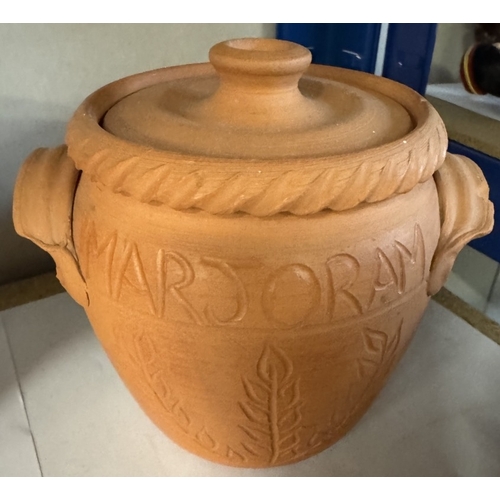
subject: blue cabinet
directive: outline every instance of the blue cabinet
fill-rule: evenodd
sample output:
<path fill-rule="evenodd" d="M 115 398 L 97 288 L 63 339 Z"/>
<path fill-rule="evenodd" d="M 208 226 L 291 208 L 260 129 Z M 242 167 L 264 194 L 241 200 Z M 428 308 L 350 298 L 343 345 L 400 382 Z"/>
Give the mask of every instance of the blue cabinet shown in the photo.
<path fill-rule="evenodd" d="M 313 54 L 313 62 L 374 73 L 377 57 L 383 57 L 383 70 L 382 75 L 407 85 L 423 95 L 427 84 L 436 37 L 437 23 L 412 24 L 404 23 L 389 24 L 384 48 L 381 42 L 381 24 L 302 24 L 279 24 L 277 32 L 278 38 L 294 41 L 309 47 Z M 490 235 L 472 242 L 472 246 L 500 263 L 500 160 L 450 140 L 449 151 L 469 157 L 481 167 L 490 187 L 490 198 L 495 206 L 495 228 Z M 384 49 L 381 54 L 379 43 Z"/>
<path fill-rule="evenodd" d="M 383 76 L 404 84 L 424 95 L 428 80 L 436 37 L 437 24 L 416 24 L 400 23 L 389 25 L 384 62 Z"/>
<path fill-rule="evenodd" d="M 436 37 L 437 24 L 389 24 L 385 41 L 381 36 L 382 32 L 380 23 L 295 23 L 293 24 L 278 24 L 277 33 L 278 38 L 302 44 L 311 50 L 314 63 L 337 66 L 357 70 L 374 73 L 378 55 L 383 58 L 383 76 L 398 81 L 415 89 L 423 94 L 426 86 Z M 379 46 L 385 49 L 380 55 Z"/>
<path fill-rule="evenodd" d="M 381 29 L 381 24 L 351 23 L 345 23 L 327 24 L 323 23 L 311 24 L 297 24 L 279 24 L 277 31 L 278 38 L 295 42 L 305 46 L 311 50 L 313 57 L 313 63 L 336 66 L 373 73 L 375 69 L 377 51 Z"/>

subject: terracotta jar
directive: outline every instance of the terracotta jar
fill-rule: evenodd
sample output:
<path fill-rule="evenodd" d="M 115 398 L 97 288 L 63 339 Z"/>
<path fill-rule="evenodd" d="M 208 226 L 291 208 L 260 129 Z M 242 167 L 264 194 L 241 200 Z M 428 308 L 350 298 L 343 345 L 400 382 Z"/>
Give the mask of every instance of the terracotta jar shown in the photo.
<path fill-rule="evenodd" d="M 83 102 L 69 123 L 65 146 L 36 150 L 21 167 L 14 196 L 14 221 L 17 232 L 48 251 L 56 261 L 59 280 L 83 308 L 120 377 L 149 417 L 174 441 L 199 456 L 230 466 L 265 467 L 293 463 L 317 453 L 339 440 L 367 410 L 406 349 L 431 297 L 444 283 L 458 252 L 466 243 L 491 231 L 493 216 L 487 185 L 479 168 L 467 158 L 447 154 L 447 134 L 439 115 L 423 97 L 402 85 L 370 74 L 311 64 L 311 52 L 299 45 L 279 40 L 243 39 L 219 43 L 210 49 L 210 63 L 165 68 L 129 77 L 102 87 Z"/>

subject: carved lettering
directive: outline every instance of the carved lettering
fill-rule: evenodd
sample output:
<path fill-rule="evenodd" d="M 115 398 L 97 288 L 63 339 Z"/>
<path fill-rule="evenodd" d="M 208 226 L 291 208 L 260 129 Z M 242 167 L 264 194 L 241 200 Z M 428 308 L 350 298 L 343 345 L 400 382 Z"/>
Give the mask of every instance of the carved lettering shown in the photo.
<path fill-rule="evenodd" d="M 420 227 L 417 223 L 414 228 L 412 249 L 410 251 L 409 246 L 397 240 L 394 243 L 392 252 L 387 251 L 377 248 L 376 253 L 377 267 L 373 293 L 371 297 L 370 304 L 372 303 L 375 296 L 378 291 L 388 290 L 392 287 L 399 296 L 407 291 L 410 283 L 419 283 L 423 281 L 425 277 L 425 251 L 423 235 Z M 408 265 L 418 268 L 418 277 L 412 272 L 409 273 Z M 388 256 L 394 255 L 393 260 Z"/>
<path fill-rule="evenodd" d="M 193 282 L 195 278 L 194 270 L 188 260 L 177 252 L 167 251 L 160 249 L 157 254 L 156 269 L 157 267 L 158 309 L 158 316 L 163 317 L 166 299 L 168 292 L 172 295 L 178 304 L 180 304 L 192 320 L 199 325 L 203 325 L 203 320 L 199 314 L 183 293 L 182 290 L 190 286 Z M 173 283 L 168 284 L 168 271 L 172 263 L 177 265 L 181 275 L 179 280 Z"/>
<path fill-rule="evenodd" d="M 341 299 L 347 303 L 353 312 L 357 314 L 363 314 L 363 309 L 362 304 L 353 292 L 349 291 L 357 281 L 360 269 L 360 265 L 358 260 L 349 254 L 339 254 L 327 260 L 328 304 L 327 309 L 328 313 L 328 317 L 331 321 L 334 317 L 335 310 Z"/>
<path fill-rule="evenodd" d="M 228 262 L 220 258 L 197 255 L 188 256 L 172 250 L 158 249 L 156 255 L 132 241 L 117 237 L 117 232 L 98 234 L 93 221 L 85 221 L 82 227 L 81 245 L 78 249 L 84 276 L 94 273 L 93 286 L 100 286 L 114 300 L 126 299 L 126 305 L 162 318 L 167 315 L 173 321 L 185 319 L 200 325 L 226 325 L 239 326 L 249 318 L 261 322 L 258 328 L 272 326 L 284 329 L 323 322 L 334 322 L 345 316 L 362 315 L 379 307 L 385 307 L 422 283 L 425 278 L 425 253 L 424 236 L 419 225 L 415 224 L 412 236 L 403 242 L 397 240 L 383 248 L 376 248 L 371 262 L 362 264 L 353 254 L 341 253 L 328 258 L 312 267 L 301 263 L 292 263 L 269 268 L 259 260 Z"/>
<path fill-rule="evenodd" d="M 124 283 L 135 289 L 141 295 L 146 295 L 152 313 L 156 314 L 154 299 L 148 282 L 146 276 L 141 258 L 135 243 L 127 243 L 123 256 L 118 269 L 115 287 L 115 299 L 119 300 Z"/>
<path fill-rule="evenodd" d="M 385 252 L 381 249 L 377 247 L 377 275 L 374 288 L 378 291 L 380 290 L 384 290 L 394 285 L 398 288 L 398 277 L 395 269 L 391 261 Z"/>
<path fill-rule="evenodd" d="M 82 263 L 82 273 L 88 279 L 90 271 L 90 264 L 93 260 L 97 260 L 102 255 L 104 255 L 104 273 L 106 286 L 106 290 L 109 295 L 113 295 L 112 284 L 112 270 L 113 262 L 117 241 L 117 235 L 116 231 L 98 240 L 94 221 L 86 220 L 82 231 L 84 244 L 84 258 Z"/>
<path fill-rule="evenodd" d="M 417 265 L 420 272 L 420 280 L 425 279 L 425 250 L 423 234 L 419 225 L 415 223 L 412 251 L 411 251 L 402 243 L 396 240 L 395 245 L 398 251 L 400 274 L 398 286 L 399 293 L 402 293 L 406 291 L 407 281 L 407 277 L 405 257 L 409 260 L 410 264 L 414 266 Z"/>
<path fill-rule="evenodd" d="M 271 274 L 264 288 L 262 299 L 262 306 L 265 314 L 271 323 L 281 328 L 289 328 L 302 325 L 320 304 L 321 290 L 319 281 L 312 269 L 302 264 L 289 264 L 281 267 Z"/>
<path fill-rule="evenodd" d="M 226 325 L 240 322 L 246 314 L 248 309 L 248 296 L 245 287 L 233 268 L 225 261 L 216 258 L 202 257 L 201 262 L 206 265 L 214 268 L 218 270 L 234 284 L 236 291 L 234 298 L 236 304 L 235 311 L 231 316 L 225 319 L 218 318 L 209 306 L 207 305 L 205 309 L 205 314 L 210 323 L 218 325 Z"/>

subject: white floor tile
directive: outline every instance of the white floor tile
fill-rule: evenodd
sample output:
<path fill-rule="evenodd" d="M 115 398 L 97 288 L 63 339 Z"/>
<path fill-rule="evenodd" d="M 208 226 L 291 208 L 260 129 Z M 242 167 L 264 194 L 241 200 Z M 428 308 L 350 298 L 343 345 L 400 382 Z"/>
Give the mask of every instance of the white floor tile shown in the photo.
<path fill-rule="evenodd" d="M 35 476 L 40 476 L 40 470 L 38 464 L 34 445 L 23 404 L 20 390 L 17 380 L 6 337 L 0 315 L 0 473 L 0 477 L 14 476 L 18 477 Z"/>
<path fill-rule="evenodd" d="M 83 311 L 68 295 L 62 294 L 4 312 L 4 324 L 11 341 L 12 351 L 18 370 L 34 435 L 38 448 L 42 471 L 45 476 L 112 476 L 161 475 L 165 472 L 155 450 L 155 443 L 165 444 L 163 437 L 143 414 L 123 386 L 95 337 Z"/>
<path fill-rule="evenodd" d="M 467 245 L 459 254 L 451 273 L 445 285 L 446 288 L 466 302 L 482 312 L 486 310 L 488 300 L 497 272 L 499 264 L 495 261 Z"/>
<path fill-rule="evenodd" d="M 65 293 L 5 312 L 4 321 L 10 338 L 44 475 L 57 476 L 161 475 L 170 476 L 308 476 L 401 475 L 436 476 L 497 475 L 500 468 L 500 348 L 470 326 L 436 303 L 431 303 L 417 334 L 407 353 L 378 399 L 356 427 L 334 447 L 308 460 L 291 466 L 256 470 L 223 467 L 198 458 L 179 448 L 161 434 L 141 411 L 121 383 L 92 333 L 83 311 Z"/>

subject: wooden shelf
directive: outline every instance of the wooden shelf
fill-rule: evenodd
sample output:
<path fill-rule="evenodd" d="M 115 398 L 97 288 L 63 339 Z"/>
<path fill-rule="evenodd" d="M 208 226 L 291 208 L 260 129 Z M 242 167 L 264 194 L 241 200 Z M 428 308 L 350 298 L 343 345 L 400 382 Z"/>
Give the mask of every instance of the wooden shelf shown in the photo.
<path fill-rule="evenodd" d="M 446 126 L 450 139 L 500 160 L 500 99 L 493 96 L 477 96 L 469 94 L 464 90 L 461 84 L 434 84 L 427 87 L 426 97 L 436 109 L 441 116 Z"/>

